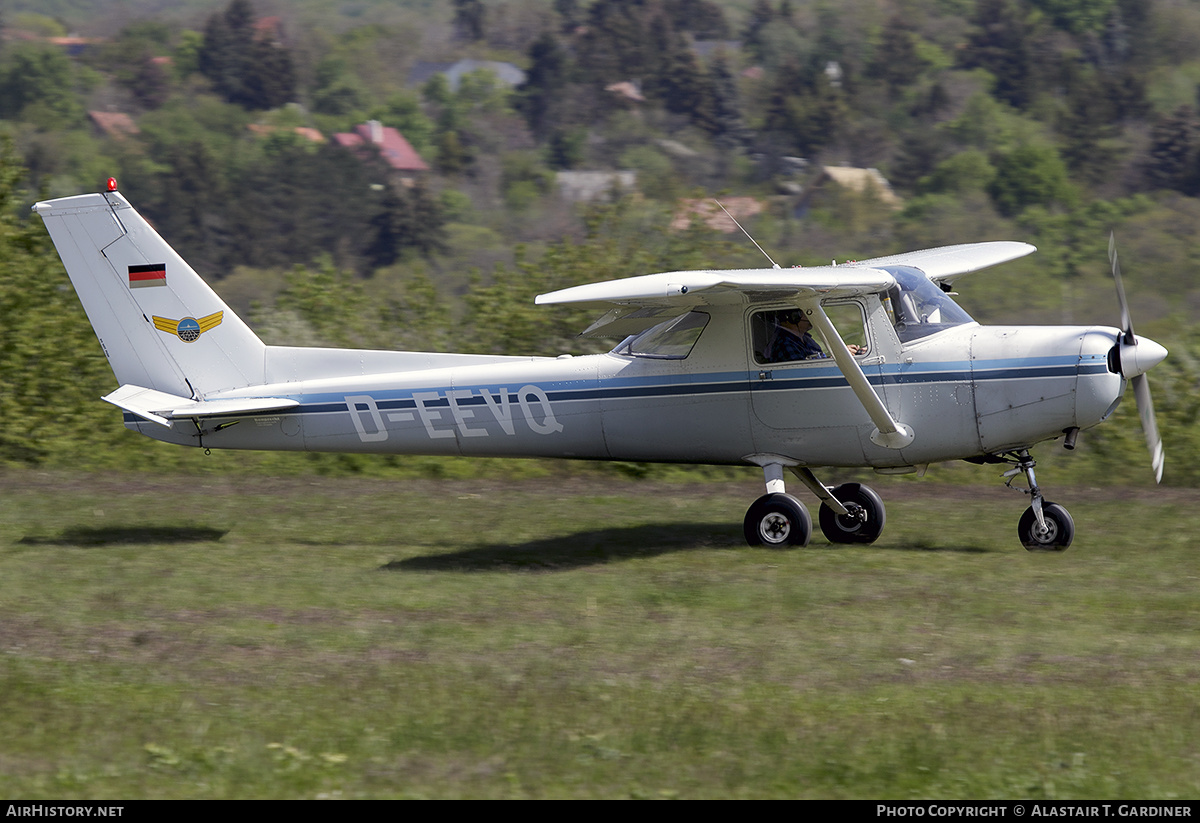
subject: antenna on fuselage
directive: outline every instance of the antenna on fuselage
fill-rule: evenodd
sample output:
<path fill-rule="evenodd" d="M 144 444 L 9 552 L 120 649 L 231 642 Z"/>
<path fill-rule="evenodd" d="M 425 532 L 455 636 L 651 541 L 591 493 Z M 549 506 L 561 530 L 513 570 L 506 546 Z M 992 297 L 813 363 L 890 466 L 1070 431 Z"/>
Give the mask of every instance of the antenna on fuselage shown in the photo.
<path fill-rule="evenodd" d="M 713 198 L 714 201 L 722 210 L 747 237 L 769 261 L 774 269 L 779 269 L 781 268 L 765 251 L 750 234 L 716 198 Z"/>

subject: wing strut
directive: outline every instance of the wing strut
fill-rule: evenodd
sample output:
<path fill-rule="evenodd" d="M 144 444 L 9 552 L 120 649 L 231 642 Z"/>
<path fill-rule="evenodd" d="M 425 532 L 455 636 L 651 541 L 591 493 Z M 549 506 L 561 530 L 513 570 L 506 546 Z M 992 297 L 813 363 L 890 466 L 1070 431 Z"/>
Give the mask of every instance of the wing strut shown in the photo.
<path fill-rule="evenodd" d="M 838 332 L 819 303 L 804 308 L 824 338 L 838 367 L 877 428 L 870 436 L 874 444 L 892 449 L 902 449 L 914 441 L 914 433 L 910 427 L 895 420 L 874 390 Z"/>

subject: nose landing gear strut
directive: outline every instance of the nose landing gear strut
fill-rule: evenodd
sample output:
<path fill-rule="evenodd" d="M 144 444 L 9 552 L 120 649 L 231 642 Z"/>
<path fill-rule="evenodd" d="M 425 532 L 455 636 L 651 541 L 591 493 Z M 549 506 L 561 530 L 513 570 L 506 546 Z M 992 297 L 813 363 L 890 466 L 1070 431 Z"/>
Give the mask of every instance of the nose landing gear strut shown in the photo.
<path fill-rule="evenodd" d="M 1023 513 L 1018 525 L 1018 534 L 1022 544 L 1028 551 L 1063 551 L 1071 545 L 1074 535 L 1074 523 L 1068 511 L 1059 504 L 1045 501 L 1034 473 L 1035 462 L 1026 449 L 1002 455 L 1001 460 L 1015 467 L 1000 475 L 1006 479 L 1005 486 L 1031 496 L 1031 506 Z M 1012 486 L 1013 479 L 1019 474 L 1025 475 L 1028 488 L 1024 489 Z"/>

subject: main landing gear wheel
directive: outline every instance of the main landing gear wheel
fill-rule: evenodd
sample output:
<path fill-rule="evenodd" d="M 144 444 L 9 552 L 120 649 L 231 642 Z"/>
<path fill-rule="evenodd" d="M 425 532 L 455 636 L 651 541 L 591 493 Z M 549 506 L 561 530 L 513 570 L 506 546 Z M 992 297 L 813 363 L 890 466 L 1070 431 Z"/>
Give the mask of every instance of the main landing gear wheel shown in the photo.
<path fill-rule="evenodd" d="M 847 515 L 839 515 L 823 502 L 819 510 L 819 521 L 822 532 L 830 542 L 835 544 L 872 543 L 881 535 L 886 519 L 884 504 L 878 494 L 868 486 L 857 483 L 846 483 L 830 490 L 833 496 L 851 512 Z"/>
<path fill-rule="evenodd" d="M 811 518 L 807 510 L 799 500 L 785 493 L 768 493 L 757 500 L 750 506 L 744 521 L 744 532 L 747 542 L 753 546 L 765 546 L 775 548 L 802 547 L 808 544 L 812 529 Z"/>
<path fill-rule="evenodd" d="M 1020 520 L 1018 528 L 1019 537 L 1024 547 L 1030 551 L 1063 551 L 1071 545 L 1074 535 L 1074 523 L 1068 511 L 1060 505 L 1052 502 L 1043 502 L 1042 509 L 1045 528 L 1039 526 L 1035 512 L 1032 506 L 1025 511 Z"/>

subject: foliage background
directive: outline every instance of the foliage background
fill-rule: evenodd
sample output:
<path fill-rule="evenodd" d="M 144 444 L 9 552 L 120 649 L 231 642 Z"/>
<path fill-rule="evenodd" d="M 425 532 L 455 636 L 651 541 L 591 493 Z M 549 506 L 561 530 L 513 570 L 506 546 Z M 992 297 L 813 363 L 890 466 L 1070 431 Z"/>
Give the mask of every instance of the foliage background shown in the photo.
<path fill-rule="evenodd" d="M 10 467 L 132 467 L 145 470 L 394 473 L 600 471 L 593 467 L 313 455 L 200 455 L 143 440 L 120 429 L 119 412 L 96 400 L 114 385 L 45 233 L 27 209 L 36 199 L 94 190 L 114 172 L 127 195 L 270 343 L 546 353 L 586 351 L 574 335 L 592 319 L 571 311 L 534 309 L 532 295 L 568 285 L 658 270 L 759 264 L 756 250 L 697 225 L 682 233 L 668 229 L 681 197 L 750 195 L 768 206 L 746 226 L 782 264 L 809 263 L 984 239 L 1023 239 L 1041 248 L 1032 258 L 961 281 L 961 302 L 980 322 L 1117 322 L 1105 250 L 1109 231 L 1116 231 L 1137 326 L 1172 351 L 1151 377 L 1168 457 L 1165 483 L 1195 486 L 1200 477 L 1197 433 L 1197 220 L 1200 216 L 1200 6 L 1163 0 L 858 0 L 850 3 L 675 0 L 520 0 L 335 4 L 195 0 L 183 3 L 13 0 L 0 17 L 0 461 Z M 1150 482 L 1136 417 L 1128 403 L 1111 424 L 1086 433 L 1076 454 L 1041 449 L 1048 480 Z M 416 187 L 394 185 L 382 164 L 298 137 L 296 126 L 343 132 L 371 117 L 401 130 L 434 168 Z M 606 206 L 564 203 L 554 183 L 555 171 L 636 169 L 639 187 Z M 405 79 L 418 61 L 469 57 L 511 61 L 528 71 L 526 84 L 510 90 L 485 71 L 468 75 L 456 89 L 439 77 L 414 86 Z M 871 195 L 825 190 L 808 199 L 813 170 L 842 163 L 881 169 L 903 201 L 893 210 Z M 139 131 L 121 140 L 92 130 L 87 111 L 129 112 Z M 645 100 L 636 104 L 604 90 L 621 79 L 635 82 Z M 978 469 L 947 465 L 932 474 L 956 480 Z M 684 470 L 625 466 L 614 469 L 641 475 Z M 67 34 L 90 40 L 79 49 L 49 39 Z M 262 17 L 278 17 L 275 27 L 253 28 Z"/>

